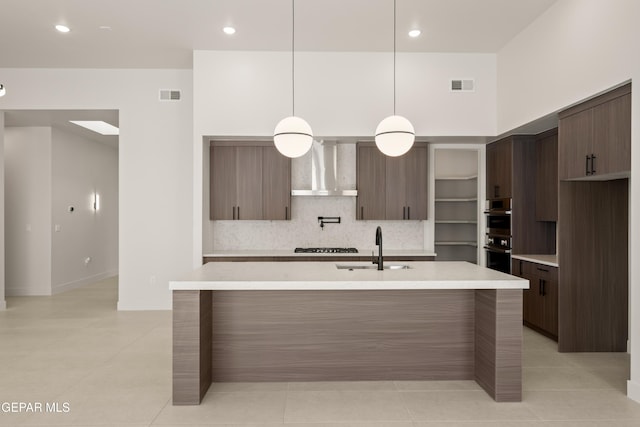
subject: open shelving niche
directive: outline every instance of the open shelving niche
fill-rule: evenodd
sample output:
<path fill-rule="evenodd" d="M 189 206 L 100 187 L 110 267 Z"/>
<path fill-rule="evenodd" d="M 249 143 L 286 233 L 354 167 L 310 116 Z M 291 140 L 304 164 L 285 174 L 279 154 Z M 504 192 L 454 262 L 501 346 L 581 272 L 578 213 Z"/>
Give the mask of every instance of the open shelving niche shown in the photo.
<path fill-rule="evenodd" d="M 477 152 L 470 150 L 436 150 L 436 156 L 443 157 L 443 164 L 456 165 L 457 168 L 464 168 L 468 170 L 449 170 L 452 175 L 440 174 L 435 174 L 435 192 L 434 196 L 435 208 L 435 239 L 434 243 L 439 260 L 446 261 L 466 261 L 478 264 L 478 184 L 477 161 L 457 162 L 454 159 L 460 156 L 474 156 L 477 160 Z M 469 175 L 463 175 L 466 171 Z"/>

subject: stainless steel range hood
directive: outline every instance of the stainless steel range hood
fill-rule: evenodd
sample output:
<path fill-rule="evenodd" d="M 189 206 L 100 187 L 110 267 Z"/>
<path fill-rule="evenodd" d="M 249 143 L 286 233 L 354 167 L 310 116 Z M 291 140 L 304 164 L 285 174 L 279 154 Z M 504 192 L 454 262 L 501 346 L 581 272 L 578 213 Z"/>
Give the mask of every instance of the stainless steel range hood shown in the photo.
<path fill-rule="evenodd" d="M 339 188 L 337 171 L 338 161 L 338 149 L 336 141 L 314 140 L 311 149 L 311 164 L 309 165 L 311 169 L 311 189 L 296 189 L 292 190 L 292 196 L 357 196 L 357 189 L 349 189 Z"/>

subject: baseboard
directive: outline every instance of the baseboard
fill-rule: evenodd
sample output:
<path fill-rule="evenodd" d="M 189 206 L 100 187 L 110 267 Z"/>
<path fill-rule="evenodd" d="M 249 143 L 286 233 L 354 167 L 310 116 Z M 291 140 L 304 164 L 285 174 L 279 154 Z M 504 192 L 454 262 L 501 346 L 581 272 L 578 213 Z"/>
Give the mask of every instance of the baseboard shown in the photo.
<path fill-rule="evenodd" d="M 628 379 L 627 384 L 627 397 L 630 399 L 640 403 L 640 382 L 633 381 Z"/>
<path fill-rule="evenodd" d="M 5 290 L 5 297 L 12 297 L 35 296 L 50 296 L 52 295 L 50 291 L 46 292 L 42 292 L 35 290 L 27 288 L 19 288 L 7 287 Z"/>
<path fill-rule="evenodd" d="M 70 282 L 54 286 L 53 289 L 53 294 L 56 294 L 79 288 L 114 276 L 118 275 L 118 271 L 108 271 L 94 275 Z"/>

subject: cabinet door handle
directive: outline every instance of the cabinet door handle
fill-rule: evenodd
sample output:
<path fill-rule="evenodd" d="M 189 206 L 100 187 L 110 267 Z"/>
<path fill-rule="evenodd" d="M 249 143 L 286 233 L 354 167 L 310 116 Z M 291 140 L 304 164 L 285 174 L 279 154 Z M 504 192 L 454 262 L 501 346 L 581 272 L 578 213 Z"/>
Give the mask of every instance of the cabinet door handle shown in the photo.
<path fill-rule="evenodd" d="M 523 274 L 523 261 L 519 261 L 519 273 L 521 277 Z"/>
<path fill-rule="evenodd" d="M 586 156 L 585 167 L 585 173 L 586 175 L 590 175 L 590 171 L 589 164 L 590 156 L 588 155 Z"/>
<path fill-rule="evenodd" d="M 406 208 L 407 207 L 403 206 L 403 220 L 406 219 Z"/>
<path fill-rule="evenodd" d="M 234 220 L 236 219 L 235 206 L 233 206 L 232 209 L 232 219 Z"/>
<path fill-rule="evenodd" d="M 494 188 L 494 196 L 495 198 L 499 197 L 499 185 L 495 185 Z"/>
<path fill-rule="evenodd" d="M 545 290 L 546 281 L 543 279 L 541 279 L 541 292 L 542 296 L 546 296 L 546 288 Z"/>
<path fill-rule="evenodd" d="M 591 156 L 591 173 L 592 175 L 596 174 L 595 163 L 596 157 L 593 153 Z"/>
<path fill-rule="evenodd" d="M 283 219 L 287 220 L 288 218 L 288 208 L 289 207 L 285 206 L 285 218 Z"/>
<path fill-rule="evenodd" d="M 549 272 L 549 271 L 548 269 L 544 269 L 539 267 L 537 267 L 537 270 L 545 272 Z"/>
<path fill-rule="evenodd" d="M 542 295 L 542 279 L 539 279 L 539 295 Z"/>
<path fill-rule="evenodd" d="M 407 206 L 407 219 L 410 220 L 410 206 Z"/>
<path fill-rule="evenodd" d="M 240 206 L 237 206 L 237 219 L 240 220 Z"/>
<path fill-rule="evenodd" d="M 364 220 L 363 206 L 361 206 L 361 218 L 359 219 Z"/>

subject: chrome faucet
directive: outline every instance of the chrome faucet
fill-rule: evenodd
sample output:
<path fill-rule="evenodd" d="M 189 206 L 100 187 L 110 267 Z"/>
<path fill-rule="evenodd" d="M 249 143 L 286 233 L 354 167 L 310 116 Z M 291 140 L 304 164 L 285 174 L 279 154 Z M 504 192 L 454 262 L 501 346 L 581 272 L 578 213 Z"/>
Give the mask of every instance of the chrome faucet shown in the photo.
<path fill-rule="evenodd" d="M 384 269 L 383 262 L 383 256 L 382 237 L 382 233 L 381 228 L 379 225 L 376 230 L 375 243 L 378 247 L 379 252 L 378 253 L 377 260 L 374 256 L 372 260 L 373 264 L 377 264 L 377 270 L 382 270 Z"/>

